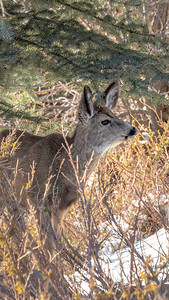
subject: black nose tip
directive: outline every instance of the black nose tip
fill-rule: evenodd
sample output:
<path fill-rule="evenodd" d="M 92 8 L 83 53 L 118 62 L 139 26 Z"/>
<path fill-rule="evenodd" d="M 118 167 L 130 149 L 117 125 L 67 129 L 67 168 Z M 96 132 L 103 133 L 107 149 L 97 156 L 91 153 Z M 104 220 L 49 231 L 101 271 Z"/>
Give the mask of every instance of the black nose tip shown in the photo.
<path fill-rule="evenodd" d="M 130 136 L 135 135 L 136 135 L 137 131 L 135 127 L 134 127 L 130 130 L 129 134 Z"/>

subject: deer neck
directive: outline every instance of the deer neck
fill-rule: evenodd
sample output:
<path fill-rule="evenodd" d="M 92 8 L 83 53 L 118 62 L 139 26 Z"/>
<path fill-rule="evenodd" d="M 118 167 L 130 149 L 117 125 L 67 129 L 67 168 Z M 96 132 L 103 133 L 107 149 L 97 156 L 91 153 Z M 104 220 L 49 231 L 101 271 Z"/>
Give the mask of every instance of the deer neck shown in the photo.
<path fill-rule="evenodd" d="M 97 165 L 101 156 L 101 155 L 97 153 L 90 147 L 89 147 L 87 139 L 87 134 L 85 130 L 84 131 L 82 126 L 81 128 L 76 128 L 76 129 L 73 140 L 71 151 L 71 155 L 74 162 L 78 169 L 79 176 L 82 178 L 83 176 L 86 177 L 86 181 L 88 179 L 90 175 L 94 170 L 94 169 Z"/>

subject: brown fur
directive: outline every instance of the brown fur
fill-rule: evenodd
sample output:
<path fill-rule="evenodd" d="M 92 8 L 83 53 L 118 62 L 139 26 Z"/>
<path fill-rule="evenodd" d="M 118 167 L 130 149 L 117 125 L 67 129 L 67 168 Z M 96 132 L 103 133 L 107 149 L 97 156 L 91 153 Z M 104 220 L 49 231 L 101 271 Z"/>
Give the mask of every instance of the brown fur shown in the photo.
<path fill-rule="evenodd" d="M 18 141 L 19 145 L 11 159 L 11 164 L 14 168 L 18 160 L 18 171 L 15 180 L 15 190 L 17 196 L 25 206 L 27 202 L 27 196 L 35 204 L 40 206 L 46 202 L 51 209 L 51 212 L 54 216 L 53 222 L 55 223 L 56 219 L 62 219 L 64 213 L 72 203 L 74 203 L 79 197 L 79 188 L 76 175 L 74 168 L 78 163 L 78 175 L 80 180 L 83 176 L 86 169 L 86 176 L 81 184 L 84 186 L 86 181 L 95 167 L 100 158 L 110 147 L 115 146 L 124 140 L 129 137 L 133 137 L 136 133 L 132 126 L 114 116 L 109 108 L 105 106 L 101 107 L 97 108 L 97 105 L 92 103 L 92 95 L 89 88 L 85 87 L 78 109 L 79 121 L 76 127 L 74 135 L 65 139 L 61 134 L 56 133 L 48 135 L 44 137 L 38 136 L 17 130 L 15 136 Z M 118 95 L 118 85 L 113 82 L 108 88 L 104 94 L 105 105 L 108 98 L 109 105 L 113 107 L 113 100 L 116 104 Z M 0 141 L 8 135 L 10 131 L 6 130 L 0 133 Z M 48 183 L 49 187 L 44 198 L 45 189 Z M 106 125 L 101 123 L 106 120 L 110 122 Z M 25 189 L 29 181 L 31 182 L 29 188 Z M 34 171 L 33 173 L 31 167 L 34 163 Z M 71 157 L 67 154 L 71 151 Z"/>

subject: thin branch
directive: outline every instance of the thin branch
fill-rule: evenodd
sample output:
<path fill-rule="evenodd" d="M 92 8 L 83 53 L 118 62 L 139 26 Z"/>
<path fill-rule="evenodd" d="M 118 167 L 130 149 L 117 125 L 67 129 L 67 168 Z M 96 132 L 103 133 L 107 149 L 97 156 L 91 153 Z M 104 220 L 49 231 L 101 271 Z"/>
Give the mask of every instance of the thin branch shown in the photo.
<path fill-rule="evenodd" d="M 0 2 L 2 13 L 2 15 L 4 18 L 6 14 L 5 11 L 4 5 L 2 0 L 0 0 Z"/>
<path fill-rule="evenodd" d="M 144 265 L 146 262 L 144 258 L 142 254 L 141 256 L 140 253 L 134 248 L 132 248 L 132 244 L 131 243 L 125 236 L 123 231 L 118 223 L 114 217 L 113 213 L 107 201 L 106 196 L 103 201 L 105 205 L 108 210 L 110 216 L 113 222 L 116 226 L 118 230 L 120 235 L 123 239 L 127 246 L 127 248 L 128 246 L 142 262 Z M 153 268 L 149 265 L 148 264 L 148 268 L 151 273 L 152 275 L 153 273 Z M 159 283 L 159 282 L 157 278 L 155 280 L 158 285 Z"/>

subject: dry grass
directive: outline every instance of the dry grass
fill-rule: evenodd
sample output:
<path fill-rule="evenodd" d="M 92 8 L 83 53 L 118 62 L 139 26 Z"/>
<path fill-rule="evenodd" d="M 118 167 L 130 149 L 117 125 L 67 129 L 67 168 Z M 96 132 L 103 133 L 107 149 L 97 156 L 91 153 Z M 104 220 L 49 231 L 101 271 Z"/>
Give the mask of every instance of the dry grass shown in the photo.
<path fill-rule="evenodd" d="M 168 125 L 163 124 L 164 132 L 156 138 L 149 129 L 149 143 L 141 144 L 141 134 L 132 142 L 117 148 L 113 153 L 110 152 L 100 165 L 84 192 L 80 185 L 81 197 L 77 204 L 70 210 L 63 223 L 63 229 L 56 235 L 53 231 L 50 220 L 50 214 L 46 208 L 32 206 L 27 198 L 27 207 L 23 207 L 21 202 L 15 196 L 14 188 L 15 180 L 10 180 L 9 175 L 10 166 L 8 162 L 12 153 L 17 145 L 13 142 L 13 134 L 1 145 L 0 159 L 1 163 L 0 176 L 1 180 L 0 185 L 1 220 L 0 233 L 0 299 L 7 299 L 110 299 L 120 299 L 124 298 L 131 299 L 136 296 L 140 299 L 168 299 L 163 289 L 167 287 L 164 283 L 169 279 L 166 270 L 168 263 L 168 256 L 164 254 L 159 265 L 153 266 L 151 259 L 139 253 L 135 247 L 135 242 L 153 234 L 160 228 L 164 228 L 169 231 L 167 213 L 169 194 L 169 143 L 168 139 L 169 133 Z M 123 275 L 120 282 L 116 282 L 111 274 L 111 270 L 106 271 L 104 265 L 108 266 L 108 262 L 104 263 L 102 252 L 107 242 L 112 253 L 127 246 L 131 249 L 131 256 L 130 271 L 126 282 Z M 121 263 L 121 275 L 125 272 L 123 265 Z"/>

